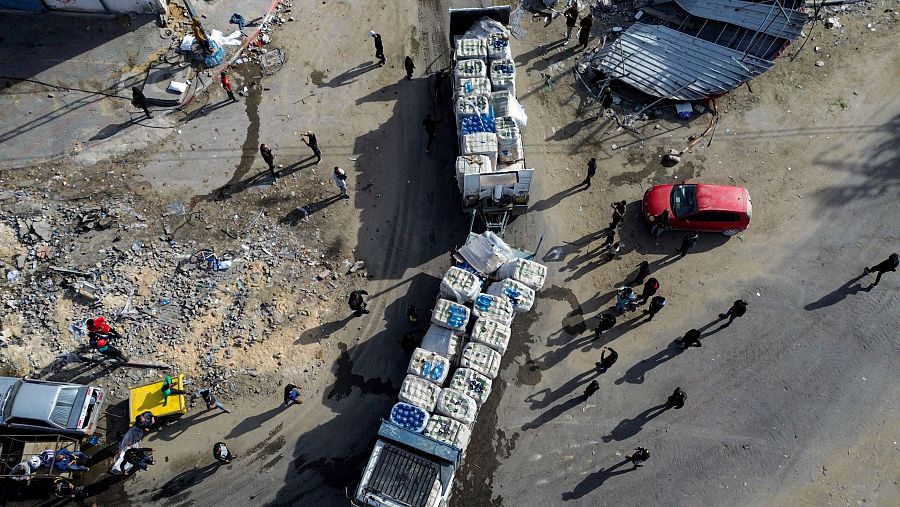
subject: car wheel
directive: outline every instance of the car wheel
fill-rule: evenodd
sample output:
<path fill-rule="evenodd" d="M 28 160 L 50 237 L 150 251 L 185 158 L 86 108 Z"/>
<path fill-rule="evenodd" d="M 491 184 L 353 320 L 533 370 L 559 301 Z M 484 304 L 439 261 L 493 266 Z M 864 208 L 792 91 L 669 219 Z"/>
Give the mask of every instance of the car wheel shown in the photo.
<path fill-rule="evenodd" d="M 739 229 L 729 229 L 724 231 L 721 233 L 727 236 L 733 236 L 741 232 L 741 230 Z"/>

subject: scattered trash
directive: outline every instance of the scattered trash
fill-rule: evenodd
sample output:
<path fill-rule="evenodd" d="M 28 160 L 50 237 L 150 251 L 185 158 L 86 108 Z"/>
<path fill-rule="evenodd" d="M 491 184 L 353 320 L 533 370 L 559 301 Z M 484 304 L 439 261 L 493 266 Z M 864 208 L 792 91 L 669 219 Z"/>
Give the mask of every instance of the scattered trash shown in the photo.
<path fill-rule="evenodd" d="M 828 29 L 840 28 L 843 26 L 842 25 L 837 17 L 827 17 L 824 23 L 824 26 Z"/>
<path fill-rule="evenodd" d="M 825 64 L 826 63 L 822 60 L 818 60 L 815 62 L 815 66 L 818 67 L 823 67 Z"/>

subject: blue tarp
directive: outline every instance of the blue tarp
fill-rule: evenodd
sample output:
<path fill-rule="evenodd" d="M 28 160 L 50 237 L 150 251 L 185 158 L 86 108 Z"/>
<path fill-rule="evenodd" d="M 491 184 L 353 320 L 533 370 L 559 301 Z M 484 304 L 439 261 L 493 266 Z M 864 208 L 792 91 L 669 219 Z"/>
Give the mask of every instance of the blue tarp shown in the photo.
<path fill-rule="evenodd" d="M 224 47 L 218 45 L 211 39 L 209 39 L 210 46 L 213 50 L 212 54 L 206 55 L 204 57 L 204 64 L 209 68 L 215 67 L 222 63 L 225 54 Z"/>
<path fill-rule="evenodd" d="M 45 11 L 45 6 L 41 0 L 0 0 L 0 9 L 5 9 L 29 11 Z"/>

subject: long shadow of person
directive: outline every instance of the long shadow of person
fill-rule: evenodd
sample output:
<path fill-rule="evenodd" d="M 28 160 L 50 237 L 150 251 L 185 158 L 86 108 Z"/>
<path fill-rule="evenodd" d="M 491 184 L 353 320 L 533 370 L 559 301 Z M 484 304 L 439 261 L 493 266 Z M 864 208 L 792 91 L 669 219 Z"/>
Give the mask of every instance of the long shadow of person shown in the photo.
<path fill-rule="evenodd" d="M 198 411 L 186 417 L 182 417 L 161 427 L 154 433 L 147 437 L 148 441 L 158 440 L 171 441 L 189 430 L 192 424 L 194 424 L 205 421 L 223 412 L 217 409 L 213 410 L 206 410 Z"/>
<path fill-rule="evenodd" d="M 575 390 L 580 386 L 586 383 L 600 375 L 595 367 L 574 377 L 554 391 L 550 390 L 549 388 L 545 388 L 532 394 L 525 398 L 526 402 L 530 403 L 530 410 L 539 410 L 547 407 L 559 399 Z M 540 400 L 536 399 L 541 393 L 543 395 Z"/>
<path fill-rule="evenodd" d="M 295 226 L 302 221 L 306 221 L 313 214 L 324 209 L 333 204 L 342 200 L 340 195 L 336 194 L 319 200 L 315 202 L 294 209 L 279 220 L 280 223 L 292 226 Z"/>
<path fill-rule="evenodd" d="M 166 482 L 151 496 L 151 500 L 157 501 L 165 498 L 169 498 L 182 493 L 216 473 L 221 463 L 215 462 L 200 468 L 195 468 L 188 470 L 182 472 Z"/>
<path fill-rule="evenodd" d="M 350 84 L 356 81 L 358 77 L 378 67 L 375 62 L 370 60 L 344 72 L 336 76 L 327 82 L 321 84 L 320 87 L 329 87 L 334 88 Z"/>
<path fill-rule="evenodd" d="M 633 471 L 636 468 L 629 468 L 619 469 L 630 461 L 624 460 L 606 469 L 601 469 L 589 475 L 570 492 L 566 492 L 562 494 L 562 500 L 565 501 L 580 499 L 592 491 L 602 486 L 605 481 L 615 476 Z"/>
<path fill-rule="evenodd" d="M 300 336 L 294 343 L 303 345 L 315 343 L 333 333 L 341 329 L 356 316 L 352 313 L 339 320 L 333 321 L 320 326 L 313 327 L 308 330 L 303 332 Z"/>
<path fill-rule="evenodd" d="M 531 206 L 530 211 L 542 211 L 547 210 L 560 203 L 564 198 L 584 190 L 587 188 L 580 183 L 563 190 L 554 195 L 540 201 Z"/>
<path fill-rule="evenodd" d="M 863 273 L 854 278 L 849 280 L 841 286 L 814 302 L 808 304 L 804 306 L 804 310 L 811 311 L 827 307 L 835 304 L 843 300 L 849 295 L 854 295 L 861 291 L 868 292 L 871 288 L 863 288 L 860 283 L 853 284 L 858 281 L 866 275 Z"/>
<path fill-rule="evenodd" d="M 644 377 L 647 372 L 676 357 L 684 351 L 677 340 L 672 342 L 664 349 L 658 352 L 649 358 L 643 360 L 629 368 L 622 377 L 616 379 L 615 384 L 621 384 L 627 382 L 633 384 L 640 384 L 644 382 Z"/>
<path fill-rule="evenodd" d="M 283 404 L 279 404 L 279 405 L 263 413 L 248 417 L 243 421 L 237 425 L 226 435 L 225 439 L 233 439 L 241 436 L 251 431 L 259 428 L 262 424 L 283 411 L 289 407 Z"/>
<path fill-rule="evenodd" d="M 524 424 L 520 429 L 524 431 L 537 428 L 547 423 L 560 416 L 569 410 L 588 399 L 588 394 L 582 394 L 570 399 L 565 402 L 555 406 L 547 411 L 541 414 L 531 422 Z"/>
<path fill-rule="evenodd" d="M 621 420 L 611 431 L 610 434 L 602 437 L 603 442 L 609 443 L 614 440 L 619 441 L 625 440 L 635 435 L 642 430 L 643 426 L 651 420 L 665 412 L 669 407 L 667 403 L 664 403 L 645 410 L 634 418 Z"/>

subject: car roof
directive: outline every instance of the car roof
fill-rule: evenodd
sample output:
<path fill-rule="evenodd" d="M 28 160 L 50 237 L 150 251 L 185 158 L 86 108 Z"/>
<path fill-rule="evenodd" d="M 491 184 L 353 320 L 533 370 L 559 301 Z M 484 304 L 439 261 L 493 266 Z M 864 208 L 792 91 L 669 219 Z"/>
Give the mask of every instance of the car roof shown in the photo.
<path fill-rule="evenodd" d="M 707 184 L 697 184 L 697 200 L 698 210 L 710 210 L 740 212 L 746 211 L 747 207 L 745 196 L 745 189 L 742 187 Z"/>
<path fill-rule="evenodd" d="M 61 389 L 68 386 L 63 385 L 59 385 L 32 383 L 26 381 L 19 389 L 13 402 L 10 417 L 21 418 L 36 419 L 44 421 L 48 419 Z"/>

